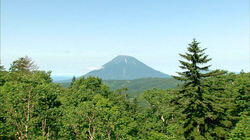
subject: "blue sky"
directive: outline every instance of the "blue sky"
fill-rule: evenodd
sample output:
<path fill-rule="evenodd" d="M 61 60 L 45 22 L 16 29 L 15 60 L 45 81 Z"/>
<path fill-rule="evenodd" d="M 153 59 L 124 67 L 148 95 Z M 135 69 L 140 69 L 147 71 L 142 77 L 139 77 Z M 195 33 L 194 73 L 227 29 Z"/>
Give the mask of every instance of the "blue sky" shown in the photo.
<path fill-rule="evenodd" d="M 2 63 L 8 68 L 10 63 L 19 57 L 27 55 L 33 59 L 42 70 L 51 70 L 53 75 L 82 75 L 91 70 L 98 68 L 102 65 L 118 55 L 128 55 L 136 57 L 137 59 L 154 68 L 168 74 L 175 74 L 179 69 L 179 53 L 185 52 L 188 44 L 195 38 L 201 42 L 201 48 L 207 48 L 206 52 L 211 58 L 212 69 L 223 69 L 236 72 L 242 70 L 249 71 L 249 37 L 249 0 L 153 0 L 155 1 L 147 0 L 1 0 L 1 56 Z"/>

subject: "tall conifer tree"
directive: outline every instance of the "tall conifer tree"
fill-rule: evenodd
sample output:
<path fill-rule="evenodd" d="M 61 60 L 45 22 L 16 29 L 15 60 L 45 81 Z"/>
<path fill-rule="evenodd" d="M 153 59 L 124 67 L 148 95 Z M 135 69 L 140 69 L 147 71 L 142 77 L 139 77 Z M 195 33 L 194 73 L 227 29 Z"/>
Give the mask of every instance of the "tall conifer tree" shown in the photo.
<path fill-rule="evenodd" d="M 180 60 L 181 66 L 179 67 L 185 71 L 181 72 L 178 72 L 179 76 L 175 76 L 174 78 L 185 82 L 179 93 L 176 99 L 177 103 L 181 106 L 181 112 L 184 116 L 184 136 L 188 139 L 211 139 L 220 137 L 224 137 L 223 134 L 219 134 L 213 129 L 217 128 L 223 131 L 223 127 L 220 127 L 220 121 L 222 116 L 221 113 L 223 113 L 223 109 L 216 107 L 211 98 L 213 98 L 212 93 L 208 90 L 210 86 L 203 84 L 202 80 L 207 78 L 221 74 L 221 73 L 217 71 L 213 71 L 209 72 L 208 70 L 211 65 L 203 65 L 212 60 L 203 52 L 207 49 L 201 49 L 198 42 L 194 39 L 187 49 L 188 49 L 188 52 L 184 54 L 179 55 L 187 61 Z"/>

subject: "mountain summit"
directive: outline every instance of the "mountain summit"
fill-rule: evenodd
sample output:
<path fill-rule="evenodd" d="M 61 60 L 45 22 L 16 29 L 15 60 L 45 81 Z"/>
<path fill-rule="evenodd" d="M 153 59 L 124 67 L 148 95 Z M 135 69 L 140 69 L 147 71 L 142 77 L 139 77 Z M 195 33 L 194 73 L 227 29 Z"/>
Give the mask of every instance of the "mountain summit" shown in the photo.
<path fill-rule="evenodd" d="M 164 78 L 169 78 L 170 76 L 161 72 L 157 71 L 141 62 L 135 58 L 130 56 L 122 55 L 120 55 L 116 57 L 109 62 L 103 65 L 101 69 L 90 71 L 92 72 L 90 72 L 83 76 L 85 77 L 92 76 L 101 78 L 105 80 L 130 80 L 142 78 L 151 78 L 155 77 Z"/>

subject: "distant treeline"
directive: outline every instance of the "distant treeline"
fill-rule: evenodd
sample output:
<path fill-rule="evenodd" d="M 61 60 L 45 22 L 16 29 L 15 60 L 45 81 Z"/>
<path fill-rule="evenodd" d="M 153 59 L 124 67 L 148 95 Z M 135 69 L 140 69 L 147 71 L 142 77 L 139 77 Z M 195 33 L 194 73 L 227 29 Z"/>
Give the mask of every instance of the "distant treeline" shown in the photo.
<path fill-rule="evenodd" d="M 73 79 L 68 88 L 64 87 L 59 84 L 53 83 L 49 72 L 39 71 L 31 59 L 27 57 L 23 57 L 13 62 L 9 70 L 5 70 L 2 65 L 0 69 L 0 139 L 88 139 L 92 140 L 97 139 L 150 139 L 154 140 L 169 139 L 186 139 L 190 140 L 227 139 L 248 139 L 250 136 L 249 123 L 250 119 L 249 114 L 249 103 L 250 73 L 241 72 L 240 74 L 229 73 L 221 70 L 208 71 L 209 65 L 204 65 L 211 60 L 204 54 L 205 49 L 201 49 L 198 42 L 194 40 L 189 46 L 186 54 L 180 54 L 182 58 L 180 67 L 184 71 L 177 73 L 180 75 L 173 78 L 182 82 L 177 88 L 146 90 L 141 96 L 147 106 L 142 108 L 138 104 L 137 97 L 132 100 L 128 100 L 126 88 L 113 91 L 100 79 L 92 77 L 85 78 Z M 146 79 L 144 84 L 140 83 L 139 86 L 150 86 Z M 117 84 L 110 81 L 114 86 Z M 131 87 L 136 86 L 136 84 L 132 84 Z"/>
<path fill-rule="evenodd" d="M 155 88 L 160 89 L 175 88 L 182 84 L 182 82 L 173 78 L 140 78 L 142 79 L 128 80 L 103 80 L 103 83 L 107 85 L 111 90 L 121 90 L 121 89 L 125 90 L 128 97 L 131 98 L 139 98 L 142 93 L 146 90 L 152 89 Z M 67 81 L 63 82 L 64 81 L 60 81 L 60 84 L 64 87 L 70 87 L 71 84 L 72 83 Z"/>

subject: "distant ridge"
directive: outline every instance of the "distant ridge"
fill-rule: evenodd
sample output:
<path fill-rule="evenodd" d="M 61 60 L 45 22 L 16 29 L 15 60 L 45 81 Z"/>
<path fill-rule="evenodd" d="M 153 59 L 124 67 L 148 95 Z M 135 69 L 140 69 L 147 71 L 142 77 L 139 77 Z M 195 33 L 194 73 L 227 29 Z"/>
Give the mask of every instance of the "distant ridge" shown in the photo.
<path fill-rule="evenodd" d="M 142 78 L 168 78 L 172 77 L 168 75 L 154 69 L 141 62 L 135 58 L 131 56 L 121 55 L 119 55 L 107 63 L 103 65 L 101 69 L 90 71 L 92 72 L 90 72 L 83 76 L 85 77 L 92 76 L 101 78 L 104 80 L 130 80 Z"/>

